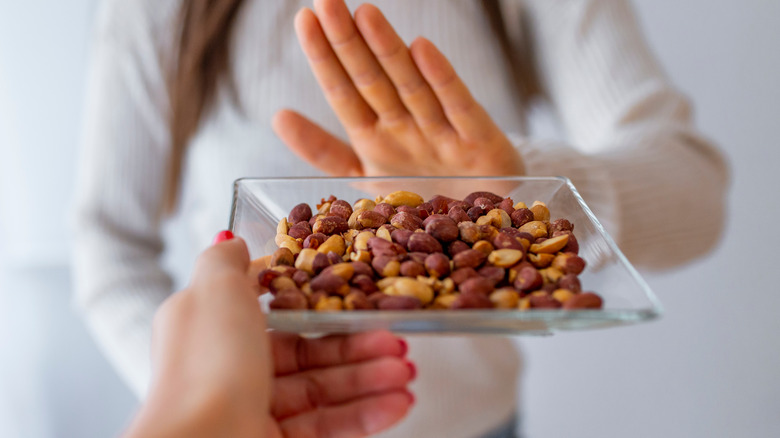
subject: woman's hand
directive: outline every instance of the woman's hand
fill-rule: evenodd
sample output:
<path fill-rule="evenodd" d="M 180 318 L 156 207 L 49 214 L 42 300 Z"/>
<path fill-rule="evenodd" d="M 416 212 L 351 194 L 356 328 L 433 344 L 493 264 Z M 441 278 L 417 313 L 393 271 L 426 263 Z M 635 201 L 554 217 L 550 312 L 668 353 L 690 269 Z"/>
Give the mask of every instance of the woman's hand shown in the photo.
<path fill-rule="evenodd" d="M 480 104 L 476 102 L 449 62 L 433 44 L 424 38 L 418 38 L 408 48 L 378 9 L 369 3 L 360 6 L 352 17 L 343 0 L 314 0 L 316 13 L 303 8 L 295 18 L 296 32 L 313 71 L 327 99 L 348 133 L 352 147 L 296 112 L 285 110 L 278 112 L 273 121 L 275 131 L 292 150 L 309 163 L 332 175 L 362 176 L 393 175 L 524 175 L 524 164 L 519 154 Z"/>
<path fill-rule="evenodd" d="M 324 436 L 357 437 L 377 433 L 400 420 L 412 404 L 413 398 L 406 388 L 415 375 L 414 365 L 405 360 L 406 343 L 386 331 L 309 340 L 293 334 L 269 333 L 251 281 L 246 274 L 249 263 L 248 251 L 242 239 L 232 239 L 217 244 L 203 253 L 198 260 L 190 286 L 168 299 L 160 308 L 155 319 L 152 344 L 153 380 L 150 395 L 129 432 L 127 437 L 174 436 L 220 436 L 315 437 Z"/>

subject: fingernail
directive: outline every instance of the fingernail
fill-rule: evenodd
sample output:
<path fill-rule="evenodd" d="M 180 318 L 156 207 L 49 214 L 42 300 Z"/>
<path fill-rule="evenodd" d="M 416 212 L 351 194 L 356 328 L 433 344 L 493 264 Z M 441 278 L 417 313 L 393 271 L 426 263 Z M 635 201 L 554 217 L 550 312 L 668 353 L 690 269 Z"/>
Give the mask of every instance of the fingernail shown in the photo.
<path fill-rule="evenodd" d="M 402 350 L 401 355 L 401 356 L 405 356 L 407 353 L 409 349 L 408 344 L 404 339 L 398 338 L 398 340 Z"/>
<path fill-rule="evenodd" d="M 212 245 L 214 245 L 224 241 L 229 240 L 234 238 L 234 234 L 229 230 L 225 230 L 220 232 L 215 236 L 215 237 L 212 243 Z"/>
<path fill-rule="evenodd" d="M 406 364 L 409 369 L 410 373 L 410 380 L 414 380 L 417 374 L 417 372 L 415 364 L 409 361 L 407 361 Z"/>
<path fill-rule="evenodd" d="M 410 404 L 414 404 L 415 402 L 415 397 L 413 393 L 407 390 L 406 393 L 409 398 L 410 402 Z"/>

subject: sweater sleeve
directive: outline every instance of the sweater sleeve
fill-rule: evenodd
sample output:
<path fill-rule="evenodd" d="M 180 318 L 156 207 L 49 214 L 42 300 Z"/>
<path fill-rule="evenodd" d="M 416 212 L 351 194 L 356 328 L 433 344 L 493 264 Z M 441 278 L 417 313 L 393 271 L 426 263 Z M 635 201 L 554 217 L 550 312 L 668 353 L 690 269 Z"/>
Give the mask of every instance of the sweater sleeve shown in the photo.
<path fill-rule="evenodd" d="M 164 178 L 169 152 L 167 121 L 167 93 L 158 48 L 142 11 L 131 2 L 111 1 L 101 11 L 88 79 L 84 129 L 80 154 L 74 224 L 74 276 L 77 304 L 99 346 L 135 393 L 141 397 L 145 394 L 150 376 L 150 344 L 152 319 L 157 307 L 171 293 L 172 281 L 161 266 L 160 257 L 163 250 L 160 216 Z"/>
<path fill-rule="evenodd" d="M 531 22 L 536 66 L 545 96 L 552 105 L 565 128 L 567 143 L 528 139 L 519 143 L 531 175 L 561 175 L 569 177 L 629 259 L 645 269 L 665 269 L 682 264 L 709 252 L 718 241 L 724 225 L 728 169 L 720 152 L 693 127 L 689 102 L 669 83 L 641 35 L 637 21 L 626 0 L 529 0 L 525 5 Z"/>

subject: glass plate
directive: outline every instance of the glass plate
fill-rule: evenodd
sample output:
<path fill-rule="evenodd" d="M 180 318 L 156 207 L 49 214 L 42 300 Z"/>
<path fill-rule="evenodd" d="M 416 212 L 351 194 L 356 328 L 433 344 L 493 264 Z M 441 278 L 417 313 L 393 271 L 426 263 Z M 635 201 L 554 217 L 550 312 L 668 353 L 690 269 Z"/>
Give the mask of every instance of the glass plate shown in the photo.
<path fill-rule="evenodd" d="M 290 311 L 269 311 L 268 327 L 282 331 L 301 333 L 341 333 L 383 329 L 404 333 L 539 335 L 557 331 L 599 328 L 631 324 L 651 320 L 661 315 L 661 305 L 646 283 L 630 264 L 590 210 L 569 180 L 561 177 L 378 177 L 374 178 L 254 178 L 240 179 L 235 182 L 230 228 L 236 234 L 246 240 L 252 259 L 271 254 L 276 250 L 274 239 L 278 222 L 297 204 L 303 202 L 313 205 L 330 195 L 352 202 L 360 198 L 373 198 L 398 190 L 413 191 L 428 199 L 437 194 L 461 199 L 471 192 L 485 190 L 529 204 L 536 200 L 547 203 L 553 218 L 564 217 L 573 222 L 580 249 L 579 255 L 587 261 L 587 268 L 580 276 L 583 290 L 596 291 L 604 300 L 604 308 L 600 310 L 531 310 L 527 311 L 493 310 L 344 311 L 340 312 Z"/>

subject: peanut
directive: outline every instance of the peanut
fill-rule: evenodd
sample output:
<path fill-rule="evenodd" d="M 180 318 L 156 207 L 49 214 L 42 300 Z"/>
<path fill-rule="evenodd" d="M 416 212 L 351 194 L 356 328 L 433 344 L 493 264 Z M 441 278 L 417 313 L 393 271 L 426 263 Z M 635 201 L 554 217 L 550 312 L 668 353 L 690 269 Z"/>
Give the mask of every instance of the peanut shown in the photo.
<path fill-rule="evenodd" d="M 453 257 L 453 262 L 456 269 L 464 268 L 465 267 L 476 268 L 480 266 L 484 262 L 487 257 L 483 252 L 473 249 L 463 251 L 457 254 Z"/>
<path fill-rule="evenodd" d="M 387 288 L 383 289 L 384 293 L 390 296 L 395 296 L 399 295 L 404 296 L 411 296 L 417 298 L 424 305 L 430 303 L 433 299 L 434 295 L 433 290 L 429 285 L 415 279 L 407 278 L 400 278 Z"/>
<path fill-rule="evenodd" d="M 552 297 L 561 303 L 564 304 L 571 298 L 575 295 L 573 292 L 567 289 L 560 288 L 553 291 Z"/>
<path fill-rule="evenodd" d="M 514 309 L 518 307 L 519 301 L 519 296 L 516 290 L 512 288 L 503 288 L 495 291 L 490 294 L 489 298 L 495 308 L 506 309 Z"/>
<path fill-rule="evenodd" d="M 494 286 L 504 280 L 506 276 L 506 272 L 503 268 L 495 266 L 484 266 L 477 271 L 479 275 L 491 281 Z"/>
<path fill-rule="evenodd" d="M 342 236 L 338 235 L 332 235 L 323 243 L 318 247 L 317 251 L 324 254 L 328 254 L 329 252 L 333 252 L 340 256 L 343 256 L 346 250 L 346 245 L 344 240 Z"/>
<path fill-rule="evenodd" d="M 343 303 L 345 310 L 368 310 L 374 308 L 373 304 L 369 302 L 365 293 L 359 290 L 353 290 L 344 298 Z"/>
<path fill-rule="evenodd" d="M 536 221 L 549 222 L 550 218 L 550 212 L 546 205 L 537 201 L 536 200 L 530 209 L 534 216 L 534 220 Z"/>
<path fill-rule="evenodd" d="M 333 216 L 338 216 L 344 219 L 349 219 L 353 211 L 351 205 L 347 202 L 343 200 L 336 200 L 331 203 L 330 211 L 329 209 L 328 215 Z"/>
<path fill-rule="evenodd" d="M 472 247 L 472 249 L 479 251 L 483 253 L 487 256 L 490 254 L 494 251 L 494 247 L 489 241 L 485 240 L 480 240 L 475 243 Z"/>
<path fill-rule="evenodd" d="M 400 271 L 400 263 L 395 257 L 391 256 L 377 256 L 379 257 L 374 257 L 371 263 L 372 266 L 379 275 L 383 277 L 394 277 L 399 275 Z"/>
<path fill-rule="evenodd" d="M 380 310 L 413 310 L 422 308 L 422 304 L 420 300 L 415 297 L 399 295 L 395 296 L 385 296 L 379 297 L 377 301 L 377 308 Z"/>
<path fill-rule="evenodd" d="M 305 310 L 308 306 L 308 302 L 307 298 L 300 290 L 294 289 L 286 289 L 277 294 L 269 305 L 271 309 L 280 310 Z"/>
<path fill-rule="evenodd" d="M 509 214 L 505 210 L 498 208 L 496 208 L 491 210 L 487 213 L 486 217 L 490 218 L 491 224 L 498 229 L 512 226 L 512 221 Z"/>
<path fill-rule="evenodd" d="M 578 275 L 583 271 L 586 265 L 584 259 L 572 253 L 561 253 L 556 256 L 552 262 L 552 266 L 567 274 L 573 274 Z"/>
<path fill-rule="evenodd" d="M 446 295 L 440 295 L 436 297 L 430 309 L 435 309 L 440 310 L 447 309 L 451 308 L 453 304 L 460 294 L 450 294 Z"/>
<path fill-rule="evenodd" d="M 478 226 L 473 222 L 460 222 L 458 225 L 460 238 L 463 242 L 467 243 L 472 244 L 476 242 L 481 239 L 481 233 Z"/>
<path fill-rule="evenodd" d="M 357 216 L 357 221 L 362 228 L 378 228 L 383 225 L 387 222 L 387 218 L 380 213 L 372 210 L 364 210 Z"/>
<path fill-rule="evenodd" d="M 493 246 L 497 249 L 507 249 L 526 250 L 521 240 L 518 236 L 512 235 L 508 232 L 502 231 L 493 239 Z"/>
<path fill-rule="evenodd" d="M 496 203 L 500 203 L 504 198 L 495 194 L 495 193 L 484 191 L 478 191 L 470 194 L 464 198 L 464 202 L 468 203 L 473 205 L 477 198 L 487 198 L 490 202 L 494 204 Z"/>
<path fill-rule="evenodd" d="M 413 233 L 412 231 L 403 229 L 397 229 L 390 232 L 392 241 L 406 248 L 408 245 L 408 241 Z"/>
<path fill-rule="evenodd" d="M 533 253 L 541 253 L 554 254 L 564 248 L 568 242 L 569 236 L 565 234 L 559 236 L 547 239 L 540 243 L 530 245 L 529 251 Z"/>
<path fill-rule="evenodd" d="M 292 266 L 294 265 L 294 256 L 292 252 L 287 248 L 279 248 L 271 257 L 270 266 L 277 266 L 281 265 Z"/>
<path fill-rule="evenodd" d="M 369 294 L 378 291 L 379 289 L 376 284 L 370 276 L 364 274 L 360 274 L 354 276 L 351 281 L 353 285 L 367 294 Z"/>
<path fill-rule="evenodd" d="M 451 269 L 449 259 L 442 253 L 435 252 L 437 253 L 432 253 L 425 258 L 424 265 L 427 273 L 433 277 L 438 278 L 444 277 L 450 274 Z"/>
<path fill-rule="evenodd" d="M 498 267 L 507 268 L 516 264 L 523 258 L 523 251 L 515 249 L 500 249 L 492 251 L 488 257 L 488 262 Z"/>
<path fill-rule="evenodd" d="M 300 239 L 301 241 L 313 233 L 311 231 L 311 226 L 306 222 L 301 222 L 297 224 L 290 227 L 287 234 L 292 237 L 296 239 Z"/>
<path fill-rule="evenodd" d="M 371 255 L 369 251 L 358 251 L 351 253 L 349 257 L 351 261 L 356 262 L 360 262 L 369 263 L 371 260 Z"/>
<path fill-rule="evenodd" d="M 450 309 L 485 309 L 492 308 L 492 303 L 486 295 L 480 294 L 460 293 L 452 303 Z"/>
<path fill-rule="evenodd" d="M 301 244 L 296 240 L 292 239 L 294 240 L 287 240 L 283 242 L 278 246 L 281 248 L 286 248 L 292 252 L 294 254 L 298 254 L 301 252 L 302 248 Z"/>
<path fill-rule="evenodd" d="M 355 273 L 354 269 L 353 264 L 349 263 L 337 263 L 339 264 L 334 264 L 326 268 L 322 271 L 320 275 L 325 274 L 329 274 L 338 276 L 342 278 L 346 281 L 348 281 L 352 278 Z"/>
<path fill-rule="evenodd" d="M 293 207 L 288 216 L 288 218 L 283 218 L 286 226 L 287 221 L 294 225 L 300 222 L 307 222 L 311 219 L 312 215 L 312 211 L 309 205 L 305 203 L 301 203 Z"/>
<path fill-rule="evenodd" d="M 312 228 L 313 233 L 321 233 L 327 235 L 340 234 L 349 230 L 349 226 L 347 220 L 338 216 L 327 216 L 321 218 L 316 221 Z"/>
<path fill-rule="evenodd" d="M 535 238 L 543 237 L 547 237 L 547 228 L 544 222 L 538 221 L 531 221 L 519 227 L 518 230 L 521 232 L 525 232 L 531 234 Z"/>
<path fill-rule="evenodd" d="M 459 228 L 453 220 L 446 216 L 444 217 L 435 219 L 429 222 L 425 227 L 426 232 L 438 240 L 444 242 L 450 242 L 456 240 L 459 235 Z"/>
<path fill-rule="evenodd" d="M 375 236 L 373 233 L 366 231 L 361 231 L 355 238 L 353 242 L 353 249 L 356 251 L 368 251 L 368 241 Z"/>
<path fill-rule="evenodd" d="M 423 264 L 412 260 L 408 260 L 401 263 L 400 268 L 400 274 L 405 277 L 410 277 L 415 278 L 426 273 L 426 270 Z"/>
<path fill-rule="evenodd" d="M 381 227 L 377 229 L 376 233 L 376 237 L 378 237 L 390 242 L 392 242 L 392 237 L 391 233 L 393 229 L 392 230 L 392 226 L 388 225 L 382 225 Z"/>
<path fill-rule="evenodd" d="M 583 292 L 585 293 L 576 294 L 566 301 L 564 304 L 564 309 L 600 309 L 603 305 L 603 301 L 597 294 L 590 292 Z"/>
<path fill-rule="evenodd" d="M 426 253 L 443 252 L 443 246 L 433 237 L 426 233 L 415 233 L 409 237 L 407 247 L 410 252 L 421 252 Z"/>
<path fill-rule="evenodd" d="M 353 206 L 353 211 L 361 209 L 362 210 L 372 210 L 376 207 L 376 203 L 370 199 L 362 198 L 355 202 Z"/>
<path fill-rule="evenodd" d="M 413 231 L 421 227 L 422 221 L 419 217 L 407 212 L 399 212 L 394 215 L 391 219 L 391 224 L 396 228 L 401 229 L 405 229 Z"/>
<path fill-rule="evenodd" d="M 484 277 L 480 276 L 475 276 L 477 277 L 470 278 L 459 285 L 458 288 L 461 293 L 476 293 L 480 294 L 487 295 L 494 289 L 494 284 L 488 279 Z"/>
<path fill-rule="evenodd" d="M 295 268 L 302 270 L 310 274 L 314 274 L 313 264 L 315 256 L 320 253 L 313 249 L 308 248 L 301 250 L 301 251 L 295 261 Z"/>
<path fill-rule="evenodd" d="M 381 202 L 376 204 L 373 210 L 383 215 L 389 220 L 396 212 L 395 208 L 391 204 Z"/>
<path fill-rule="evenodd" d="M 323 291 L 329 294 L 336 294 L 344 296 L 349 293 L 350 289 L 346 280 L 339 276 L 329 273 L 321 273 L 311 280 L 310 285 L 313 291 Z"/>
<path fill-rule="evenodd" d="M 544 254 L 546 253 L 537 254 L 529 253 L 527 256 L 528 261 L 536 267 L 539 268 L 545 268 L 551 265 L 556 255 L 550 254 Z"/>
<path fill-rule="evenodd" d="M 416 207 L 424 202 L 423 198 L 419 195 L 415 193 L 407 191 L 398 191 L 391 193 L 384 198 L 383 202 L 389 204 L 394 207 L 397 207 L 401 205 L 405 205 L 411 207 Z"/>
<path fill-rule="evenodd" d="M 303 248 L 307 248 L 316 249 L 326 240 L 327 240 L 327 236 L 321 233 L 315 233 L 310 235 L 305 238 L 303 244 Z"/>
<path fill-rule="evenodd" d="M 316 311 L 338 311 L 342 310 L 343 306 L 341 297 L 335 296 L 331 296 L 329 297 L 324 297 L 319 300 L 316 305 L 315 308 Z"/>

